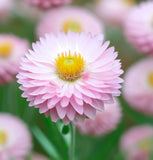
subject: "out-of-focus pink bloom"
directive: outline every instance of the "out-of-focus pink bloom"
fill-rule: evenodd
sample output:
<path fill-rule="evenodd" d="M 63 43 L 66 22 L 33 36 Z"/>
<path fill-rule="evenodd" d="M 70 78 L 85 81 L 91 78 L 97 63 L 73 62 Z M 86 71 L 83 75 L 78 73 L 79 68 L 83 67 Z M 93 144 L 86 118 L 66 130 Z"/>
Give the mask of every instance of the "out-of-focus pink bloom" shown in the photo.
<path fill-rule="evenodd" d="M 43 14 L 43 11 L 38 8 L 28 4 L 29 3 L 26 3 L 22 0 L 14 0 L 14 4 L 15 3 L 13 12 L 14 12 L 18 15 L 22 17 L 27 18 L 30 20 L 40 20 L 40 18 Z"/>
<path fill-rule="evenodd" d="M 153 55 L 153 17 L 153 3 L 152 1 L 148 2 L 150 1 L 146 2 L 144 2 L 133 8 L 127 17 L 125 23 L 125 33 L 127 38 L 132 45 L 140 51 L 144 53 Z"/>
<path fill-rule="evenodd" d="M 26 51 L 28 50 L 29 46 L 28 42 L 25 40 L 17 37 L 13 35 L 11 35 L 1 34 L 0 37 L 0 84 L 6 83 L 12 81 L 17 73 L 18 73 L 19 69 L 19 63 L 21 56 L 23 56 Z"/>
<path fill-rule="evenodd" d="M 98 15 L 104 20 L 109 23 L 114 24 L 121 25 L 123 22 L 127 14 L 133 5 L 134 4 L 134 0 L 99 0 L 96 2 L 96 6 L 95 8 Z"/>
<path fill-rule="evenodd" d="M 133 108 L 143 113 L 153 115 L 153 58 L 150 58 L 142 60 L 141 61 L 135 64 L 131 67 L 129 69 L 125 75 L 124 79 L 125 79 L 124 85 L 123 88 L 123 94 L 125 99 L 131 106 Z"/>
<path fill-rule="evenodd" d="M 153 127 L 148 125 L 144 125 L 140 126 L 134 127 L 130 129 L 122 136 L 120 144 L 120 147 L 125 156 L 127 160 L 150 160 L 151 152 L 152 152 L 153 140 Z"/>
<path fill-rule="evenodd" d="M 46 14 L 40 22 L 37 29 L 37 35 L 38 37 L 46 35 L 44 34 L 53 32 L 52 33 L 56 34 L 60 31 L 64 31 L 66 33 L 70 30 L 74 32 L 80 32 L 85 31 L 86 33 L 90 32 L 93 36 L 94 35 L 105 32 L 104 31 L 104 28 L 100 20 L 95 16 L 87 10 L 83 8 L 79 7 L 75 7 L 69 6 L 71 7 L 64 7 L 53 9 L 46 13 Z"/>
<path fill-rule="evenodd" d="M 33 153 L 31 157 L 31 160 L 50 160 L 44 156 L 37 153 Z"/>
<path fill-rule="evenodd" d="M 26 100 L 30 101 L 30 106 L 34 106 L 40 109 L 39 112 L 44 113 L 51 116 L 52 121 L 56 122 L 58 119 L 62 119 L 66 125 L 71 121 L 84 120 L 85 116 L 94 119 L 97 110 L 102 111 L 104 104 L 113 100 L 112 97 L 120 95 L 119 87 L 121 88 L 120 84 L 123 80 L 119 77 L 122 73 L 120 60 L 116 60 L 117 52 L 114 52 L 114 47 L 108 48 L 109 42 L 103 43 L 103 36 L 101 35 L 96 36 L 92 37 L 91 34 L 81 33 L 77 33 L 69 31 L 66 35 L 64 32 L 59 32 L 56 37 L 54 34 L 46 34 L 45 38 L 41 38 L 40 41 L 33 45 L 33 50 L 26 53 L 26 57 L 22 59 L 21 64 L 21 70 L 18 75 L 18 82 L 23 85 L 20 87 L 24 92 L 22 96 L 29 98 Z"/>
<path fill-rule="evenodd" d="M 116 129 L 117 126 L 120 121 L 121 117 L 121 110 L 118 100 L 117 102 L 116 98 L 113 104 L 106 104 L 105 106 L 105 110 L 101 112 L 97 112 L 97 114 L 94 120 L 90 119 L 84 119 L 86 120 L 82 123 L 77 123 L 75 124 L 77 128 L 82 134 L 94 136 L 101 136 L 107 134 Z"/>
<path fill-rule="evenodd" d="M 13 7 L 13 0 L 0 0 L 0 20 L 5 20 L 8 15 L 9 17 L 9 14 L 11 10 Z"/>
<path fill-rule="evenodd" d="M 28 2 L 28 3 L 33 5 L 36 6 L 37 6 L 44 9 L 52 8 L 53 7 L 62 5 L 70 3 L 72 0 L 23 0 L 27 2 Z"/>
<path fill-rule="evenodd" d="M 8 114 L 2 113 L 0 113 L 0 160 L 10 160 L 8 159 L 22 160 L 28 155 L 32 147 L 31 136 L 26 125 L 19 119 L 18 118 Z"/>

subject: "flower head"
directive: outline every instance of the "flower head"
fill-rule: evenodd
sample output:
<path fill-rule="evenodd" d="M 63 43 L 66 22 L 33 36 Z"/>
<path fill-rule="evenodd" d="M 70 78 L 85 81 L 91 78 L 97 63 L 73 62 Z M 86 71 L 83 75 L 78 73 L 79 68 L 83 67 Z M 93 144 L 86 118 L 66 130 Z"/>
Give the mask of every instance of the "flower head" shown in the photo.
<path fill-rule="evenodd" d="M 134 0 L 99 0 L 96 4 L 95 9 L 96 7 L 96 11 L 101 18 L 105 20 L 105 21 L 110 23 L 113 24 L 121 25 L 123 22 L 125 18 L 125 17 L 133 5 L 134 4 Z"/>
<path fill-rule="evenodd" d="M 63 120 L 66 125 L 71 121 L 83 120 L 86 116 L 93 119 L 96 114 L 96 110 L 103 110 L 104 103 L 112 101 L 112 96 L 117 96 L 121 94 L 119 90 L 122 79 L 119 77 L 122 72 L 121 67 L 119 60 L 116 60 L 117 52 L 114 52 L 114 47 L 108 48 L 109 42 L 102 43 L 103 41 L 101 36 L 92 37 L 91 34 L 69 32 L 66 34 L 62 32 L 56 36 L 52 34 L 47 34 L 45 38 L 41 38 L 40 41 L 33 45 L 33 50 L 29 51 L 21 61 L 21 69 L 18 75 L 18 82 L 23 85 L 20 88 L 24 91 L 23 96 L 29 98 L 26 100 L 30 101 L 30 106 L 34 106 L 39 109 L 40 113 L 44 113 L 51 116 L 52 121 L 56 122 L 59 118 Z"/>
<path fill-rule="evenodd" d="M 90 32 L 93 35 L 100 34 L 98 33 L 103 33 L 104 28 L 100 20 L 95 16 L 87 10 L 80 7 L 74 7 L 71 6 L 67 7 L 62 7 L 50 10 L 46 14 L 42 19 L 39 24 L 37 28 L 37 35 L 38 37 L 43 36 L 47 33 L 52 33 L 56 34 L 60 31 L 67 33 L 69 29 L 70 30 L 74 32 L 80 32 L 85 31 L 86 33 Z M 55 23 L 52 23 L 53 22 Z"/>
<path fill-rule="evenodd" d="M 97 113 L 95 118 L 94 120 L 90 119 L 84 119 L 86 120 L 82 123 L 77 123 L 75 124 L 77 128 L 82 134 L 94 136 L 101 136 L 109 133 L 115 129 L 120 121 L 121 117 L 121 109 L 119 104 L 117 100 L 115 99 L 113 104 L 106 104 L 105 106 L 105 110 Z"/>
<path fill-rule="evenodd" d="M 17 73 L 18 73 L 19 69 L 19 61 L 22 55 L 23 57 L 24 53 L 25 52 L 26 52 L 29 47 L 29 45 L 27 41 L 19 38 L 15 36 L 11 35 L 1 34 L 0 37 L 0 84 L 6 83 L 12 81 Z"/>
<path fill-rule="evenodd" d="M 153 44 L 152 46 L 153 40 L 153 8 L 153 3 L 152 1 L 148 2 L 144 2 L 138 5 L 131 10 L 125 21 L 125 26 L 124 24 L 125 32 L 126 36 L 131 44 L 140 51 L 144 53 L 153 55 Z"/>
<path fill-rule="evenodd" d="M 11 115 L 3 113 L 0 113 L 0 158 L 1 160 L 5 160 L 12 159 L 19 160 L 23 159 L 28 155 L 32 145 L 31 142 L 31 136 L 26 125 L 19 119 Z"/>
<path fill-rule="evenodd" d="M 30 4 L 35 5 L 33 6 L 38 6 L 40 8 L 45 9 L 52 8 L 53 7 L 62 5 L 70 3 L 72 0 L 24 0 L 26 1 Z"/>
<path fill-rule="evenodd" d="M 126 101 L 135 109 L 141 112 L 146 114 L 153 115 L 153 60 L 152 58 L 148 58 L 143 60 L 142 60 L 139 62 L 130 67 L 128 71 L 126 72 L 125 77 L 125 81 L 123 87 L 123 94 Z"/>
<path fill-rule="evenodd" d="M 153 141 L 153 127 L 148 125 L 144 125 L 140 126 L 134 127 L 130 129 L 122 136 L 120 144 L 120 147 L 125 156 L 128 160 L 141 160 L 139 159 L 145 160 L 149 160 L 152 151 Z"/>

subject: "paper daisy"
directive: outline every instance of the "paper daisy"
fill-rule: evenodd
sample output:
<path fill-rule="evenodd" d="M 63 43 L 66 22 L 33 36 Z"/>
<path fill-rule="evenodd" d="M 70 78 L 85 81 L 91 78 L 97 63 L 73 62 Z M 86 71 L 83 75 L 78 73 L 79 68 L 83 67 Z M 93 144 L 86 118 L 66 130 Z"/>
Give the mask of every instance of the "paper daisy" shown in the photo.
<path fill-rule="evenodd" d="M 32 145 L 31 142 L 31 136 L 26 125 L 19 119 L 11 115 L 3 113 L 0 113 L 0 160 L 10 160 L 8 159 L 23 160 L 29 153 Z"/>
<path fill-rule="evenodd" d="M 125 99 L 130 105 L 133 108 L 145 114 L 153 115 L 153 58 L 146 58 L 148 59 L 144 59 L 130 67 L 126 73 L 124 78 L 125 80 L 123 87 L 123 95 Z"/>
<path fill-rule="evenodd" d="M 127 160 L 150 160 L 150 156 L 152 152 L 153 140 L 153 127 L 148 125 L 144 125 L 140 126 L 137 126 L 130 129 L 122 136 L 120 144 L 120 147 L 125 156 Z"/>
<path fill-rule="evenodd" d="M 6 83 L 12 81 L 17 73 L 18 73 L 19 69 L 19 63 L 21 56 L 23 56 L 25 52 L 26 52 L 29 47 L 29 45 L 27 41 L 12 35 L 0 34 L 0 85 L 4 83 Z"/>
<path fill-rule="evenodd" d="M 144 54 L 149 54 L 153 55 L 153 19 L 152 21 L 153 13 L 153 3 L 152 1 L 148 2 L 150 1 L 146 2 L 144 2 L 138 5 L 134 8 L 131 11 L 126 19 L 125 24 L 125 33 L 127 38 L 131 44 L 141 52 L 146 53 Z"/>
<path fill-rule="evenodd" d="M 85 31 L 86 33 L 90 32 L 93 36 L 94 35 L 105 32 L 104 31 L 104 28 L 102 22 L 95 16 L 87 10 L 83 8 L 79 7 L 74 7 L 70 6 L 68 7 L 64 7 L 53 9 L 47 12 L 40 22 L 37 28 L 37 37 L 40 37 L 45 35 L 45 33 L 52 33 L 56 34 L 60 31 L 67 33 L 69 29 L 70 30 L 74 32 L 80 32 Z"/>
<path fill-rule="evenodd" d="M 75 124 L 77 128 L 82 134 L 94 136 L 101 136 L 107 134 L 116 129 L 117 126 L 120 121 L 121 117 L 121 109 L 118 101 L 115 99 L 113 104 L 106 104 L 105 106 L 105 110 L 101 112 L 97 112 L 96 116 L 94 120 L 90 119 L 84 119 L 86 120 L 82 123 L 77 123 Z"/>
<path fill-rule="evenodd" d="M 53 7 L 62 5 L 70 3 L 72 0 L 23 0 L 27 2 L 28 2 L 28 3 L 33 5 L 36 6 L 41 7 L 39 8 L 47 9 Z"/>
<path fill-rule="evenodd" d="M 134 0 L 99 0 L 99 1 L 94 4 L 96 4 L 95 7 L 97 14 L 104 20 L 109 23 L 113 24 L 122 25 L 123 22 L 127 14 L 131 8 L 135 3 L 134 4 Z"/>
<path fill-rule="evenodd" d="M 25 58 L 22 58 L 21 64 L 20 71 L 18 75 L 18 82 L 23 85 L 20 87 L 24 92 L 22 96 L 29 98 L 26 100 L 30 101 L 30 106 L 34 106 L 39 109 L 40 113 L 44 113 L 51 116 L 52 121 L 56 122 L 59 118 L 63 120 L 66 125 L 71 121 L 84 120 L 86 116 L 94 120 L 96 114 L 96 110 L 103 110 L 104 104 L 108 102 L 112 102 L 112 97 L 120 95 L 119 87 L 121 88 L 120 84 L 118 84 L 122 82 L 122 79 L 118 77 L 124 72 L 120 69 L 121 65 L 119 60 L 116 60 L 117 52 L 114 52 L 114 47 L 108 48 L 109 42 L 103 43 L 102 36 L 91 37 L 91 34 L 69 32 L 66 34 L 61 32 L 56 36 L 53 34 L 47 34 L 45 38 L 41 38 L 40 41 L 33 45 L 33 49 L 26 53 Z"/>

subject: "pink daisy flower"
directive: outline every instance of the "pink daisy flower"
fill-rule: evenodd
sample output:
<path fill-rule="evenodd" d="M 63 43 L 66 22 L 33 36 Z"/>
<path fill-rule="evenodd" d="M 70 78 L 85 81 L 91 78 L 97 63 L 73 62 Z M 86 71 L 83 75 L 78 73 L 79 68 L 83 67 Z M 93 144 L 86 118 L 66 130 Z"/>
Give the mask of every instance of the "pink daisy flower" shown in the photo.
<path fill-rule="evenodd" d="M 10 160 L 8 159 L 22 160 L 28 155 L 30 150 L 32 146 L 31 140 L 31 136 L 26 125 L 19 119 L 11 115 L 3 113 L 0 113 L 0 160 Z"/>
<path fill-rule="evenodd" d="M 96 4 L 95 8 L 98 15 L 107 22 L 113 24 L 121 25 L 122 24 L 124 19 L 125 19 L 125 17 L 131 8 L 135 3 L 134 4 L 134 0 L 99 0 Z"/>
<path fill-rule="evenodd" d="M 70 3 L 72 0 L 24 0 L 26 1 L 30 4 L 35 5 L 33 6 L 37 6 L 41 8 L 46 9 L 53 7 L 62 5 Z"/>
<path fill-rule="evenodd" d="M 85 31 L 86 33 L 90 32 L 93 35 L 100 34 L 98 33 L 103 33 L 104 28 L 102 24 L 99 19 L 87 10 L 83 8 L 79 7 L 74 7 L 71 6 L 67 7 L 62 7 L 50 10 L 50 11 L 46 13 L 46 14 L 40 22 L 37 28 L 37 36 L 39 37 L 43 36 L 47 33 L 52 33 L 56 34 L 60 31 L 67 33 L 69 29 L 70 30 L 74 32 L 80 32 Z M 52 23 L 53 22 L 55 23 Z"/>
<path fill-rule="evenodd" d="M 125 156 L 127 160 L 150 160 L 151 152 L 152 152 L 153 140 L 152 141 L 153 135 L 153 127 L 148 125 L 144 125 L 140 126 L 134 127 L 130 129 L 122 136 L 120 144 L 120 147 Z"/>
<path fill-rule="evenodd" d="M 77 128 L 82 134 L 94 136 L 101 136 L 107 134 L 116 129 L 117 126 L 120 121 L 121 117 L 121 109 L 119 104 L 116 98 L 113 104 L 106 104 L 105 106 L 105 110 L 97 113 L 95 118 L 94 120 L 90 119 L 84 119 L 86 120 L 82 123 L 77 123 L 75 124 Z"/>
<path fill-rule="evenodd" d="M 49 159 L 42 155 L 37 153 L 33 153 L 31 157 L 31 160 L 49 160 Z"/>
<path fill-rule="evenodd" d="M 6 20 L 6 18 L 9 14 L 9 13 L 13 7 L 13 1 L 11 0 L 0 0 L 0 20 Z"/>
<path fill-rule="evenodd" d="M 153 55 L 153 28 L 152 30 L 153 26 L 152 27 L 153 21 L 152 19 L 153 15 L 153 3 L 151 0 L 150 2 L 148 1 L 149 2 L 144 2 L 133 8 L 126 19 L 125 24 L 125 33 L 127 38 L 131 44 L 141 52 Z"/>
<path fill-rule="evenodd" d="M 19 38 L 13 35 L 11 35 L 1 34 L 0 37 L 0 84 L 6 83 L 12 81 L 17 73 L 18 73 L 19 69 L 19 65 L 20 57 L 23 56 L 25 52 L 26 52 L 29 47 L 29 45 L 27 41 Z"/>
<path fill-rule="evenodd" d="M 131 67 L 129 69 L 126 73 L 124 79 L 125 77 L 125 80 L 123 88 L 123 94 L 125 99 L 131 106 L 133 108 L 143 113 L 153 115 L 153 60 L 152 58 L 148 58 L 148 59 L 141 60 L 141 61 L 135 64 Z"/>
<path fill-rule="evenodd" d="M 62 119 L 65 124 L 67 124 L 71 121 L 83 120 L 86 116 L 94 120 L 96 114 L 96 110 L 103 110 L 104 103 L 112 101 L 112 96 L 116 96 L 120 95 L 119 87 L 120 89 L 122 80 L 119 76 L 124 72 L 120 68 L 121 66 L 120 61 L 116 60 L 117 52 L 114 52 L 114 47 L 108 48 L 109 42 L 105 42 L 103 45 L 103 36 L 101 35 L 94 37 L 91 36 L 91 34 L 77 33 L 69 31 L 67 34 L 61 32 L 56 36 L 53 34 L 46 34 L 45 38 L 41 38 L 40 41 L 33 45 L 33 49 L 26 53 L 25 58 L 22 58 L 21 65 L 21 69 L 18 75 L 18 82 L 23 85 L 20 87 L 24 92 L 22 96 L 29 98 L 26 100 L 30 101 L 30 106 L 34 106 L 39 109 L 40 113 L 44 113 L 51 116 L 52 121 L 56 122 L 59 118 Z"/>

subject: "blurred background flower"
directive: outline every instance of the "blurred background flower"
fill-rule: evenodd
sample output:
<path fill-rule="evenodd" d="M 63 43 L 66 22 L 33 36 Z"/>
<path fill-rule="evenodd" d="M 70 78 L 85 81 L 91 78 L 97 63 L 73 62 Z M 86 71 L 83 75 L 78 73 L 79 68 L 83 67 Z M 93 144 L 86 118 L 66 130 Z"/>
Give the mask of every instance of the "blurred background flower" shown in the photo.
<path fill-rule="evenodd" d="M 126 72 L 125 76 L 124 80 L 125 79 L 123 90 L 123 94 L 125 99 L 133 108 L 145 114 L 153 115 L 153 59 L 151 58 L 146 58 L 148 59 L 144 59 L 130 67 L 130 69 Z"/>
<path fill-rule="evenodd" d="M 86 120 L 82 123 L 77 123 L 75 124 L 77 128 L 81 133 L 85 135 L 98 136 L 102 136 L 111 132 L 117 128 L 117 126 L 121 119 L 121 109 L 119 103 L 117 99 L 114 99 L 114 103 L 112 104 L 106 104 L 105 107 L 104 111 L 100 112 L 97 113 L 95 119 L 84 119 Z"/>
<path fill-rule="evenodd" d="M 135 3 L 135 1 L 133 0 L 97 0 L 97 2 L 95 4 L 95 9 L 97 13 L 102 19 L 108 23 L 117 25 L 121 26 L 125 19 L 125 18 L 130 10 L 133 6 Z"/>
<path fill-rule="evenodd" d="M 121 149 L 125 155 L 125 156 L 127 159 L 128 160 L 150 160 L 150 156 L 153 150 L 152 151 L 153 141 L 153 127 L 150 125 L 144 125 L 140 126 L 136 126 L 132 128 L 131 128 L 127 131 L 124 134 L 121 139 L 120 146 Z"/>
<path fill-rule="evenodd" d="M 53 9 L 47 12 L 42 19 L 39 24 L 37 30 L 37 37 L 40 37 L 45 35 L 45 33 L 52 33 L 56 34 L 60 31 L 67 33 L 69 29 L 70 30 L 74 32 L 80 32 L 85 31 L 86 33 L 90 33 L 93 35 L 100 34 L 98 33 L 103 33 L 104 35 L 104 27 L 101 21 L 93 14 L 86 9 L 80 7 L 76 7 L 70 6 L 68 7 L 62 7 Z"/>
<path fill-rule="evenodd" d="M 30 152 L 32 145 L 31 136 L 29 131 L 26 125 L 19 119 L 18 118 L 8 114 L 4 113 L 0 113 L 0 159 L 3 160 L 7 160 L 11 159 L 20 160 L 25 158 Z"/>
<path fill-rule="evenodd" d="M 14 5 L 13 0 L 0 0 L 0 21 L 1 23 L 7 21 L 8 20 L 8 16 L 9 18 L 11 14 L 11 11 Z"/>
<path fill-rule="evenodd" d="M 30 4 L 35 5 L 33 6 L 38 6 L 38 7 L 46 9 L 57 6 L 70 3 L 72 1 L 70 0 L 24 0 L 26 1 Z"/>
<path fill-rule="evenodd" d="M 153 55 L 153 29 L 152 31 L 153 23 L 152 17 L 153 13 L 153 2 L 149 1 L 148 2 L 144 2 L 134 7 L 130 12 L 125 20 L 125 33 L 128 39 L 133 46 L 137 48 L 140 52 L 148 54 Z"/>
<path fill-rule="evenodd" d="M 17 15 L 21 15 L 19 16 L 21 17 L 28 20 L 29 21 L 34 21 L 35 23 L 40 19 L 43 14 L 43 11 L 38 8 L 34 6 L 29 4 L 30 3 L 25 3 L 25 1 L 23 0 L 14 0 L 13 14 L 17 16 Z"/>
<path fill-rule="evenodd" d="M 0 37 L 0 83 L 1 85 L 5 83 L 10 82 L 14 79 L 15 75 L 18 73 L 19 69 L 19 65 L 20 59 L 25 53 L 28 50 L 29 46 L 28 41 L 17 37 L 13 35 L 1 34 Z"/>

